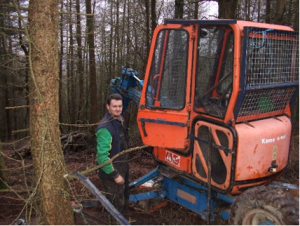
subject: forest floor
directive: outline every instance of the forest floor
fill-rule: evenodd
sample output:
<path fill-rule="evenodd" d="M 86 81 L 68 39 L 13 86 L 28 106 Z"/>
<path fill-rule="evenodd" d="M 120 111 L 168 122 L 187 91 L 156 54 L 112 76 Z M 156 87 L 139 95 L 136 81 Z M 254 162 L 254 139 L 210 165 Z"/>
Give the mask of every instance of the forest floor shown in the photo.
<path fill-rule="evenodd" d="M 38 218 L 33 215 L 29 221 L 28 214 L 30 205 L 25 205 L 31 192 L 24 192 L 27 186 L 31 189 L 34 176 L 31 155 L 24 156 L 23 161 L 17 159 L 15 151 L 19 147 L 9 144 L 2 144 L 2 149 L 4 156 L 4 161 L 7 168 L 7 183 L 14 192 L 10 191 L 0 191 L 0 225 L 15 224 L 17 220 L 21 218 L 26 220 L 28 224 L 39 224 Z M 136 205 L 130 203 L 129 209 L 125 217 L 132 225 L 206 225 L 208 222 L 195 213 L 179 205 L 170 201 L 159 202 L 161 207 L 157 209 L 158 205 L 146 208 L 147 205 Z M 77 213 L 74 213 L 76 225 L 83 225 L 85 220 L 92 225 L 106 225 L 110 224 L 109 215 L 105 208 L 101 205 L 86 187 L 79 181 L 75 181 L 70 183 L 74 202 L 83 204 L 83 216 Z M 70 172 L 80 172 L 90 168 L 94 167 L 95 157 L 95 150 L 92 148 L 85 149 L 80 148 L 70 149 L 65 152 L 65 161 Z M 156 163 L 153 159 L 149 151 L 137 151 L 130 153 L 131 158 L 130 163 L 130 181 L 134 181 L 152 170 L 156 168 Z M 291 146 L 291 153 L 288 166 L 280 180 L 282 182 L 295 184 L 299 187 L 299 134 L 293 135 Z M 101 191 L 104 190 L 97 175 L 95 172 L 87 175 L 91 182 Z M 228 225 L 232 224 L 228 221 L 223 220 L 216 215 L 215 221 L 211 224 Z M 18 145 L 24 145 L 24 142 Z"/>

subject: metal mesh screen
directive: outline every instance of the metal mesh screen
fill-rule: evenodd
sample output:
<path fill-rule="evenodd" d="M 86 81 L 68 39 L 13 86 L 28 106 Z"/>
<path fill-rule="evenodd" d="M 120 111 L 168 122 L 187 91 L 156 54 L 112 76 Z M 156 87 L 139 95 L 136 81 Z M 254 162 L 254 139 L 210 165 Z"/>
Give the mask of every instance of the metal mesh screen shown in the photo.
<path fill-rule="evenodd" d="M 245 78 L 246 82 L 244 87 L 245 93 L 238 113 L 238 117 L 244 117 L 257 115 L 262 116 L 278 114 L 278 112 L 284 110 L 291 100 L 297 88 L 299 81 L 299 47 L 298 34 L 287 31 L 276 31 L 272 29 L 258 29 L 249 28 L 246 43 L 248 43 L 245 51 L 246 57 L 246 73 Z"/>
<path fill-rule="evenodd" d="M 187 61 L 188 35 L 186 31 L 170 31 L 169 33 L 168 42 L 163 73 L 161 89 L 161 99 L 166 99 L 169 103 L 172 103 L 172 106 L 169 106 L 162 101 L 161 103 L 162 107 L 172 107 L 176 109 L 181 109 L 184 105 L 185 99 L 186 81 Z"/>
<path fill-rule="evenodd" d="M 246 116 L 262 114 L 268 112 L 274 112 L 285 109 L 285 108 L 290 101 L 293 95 L 296 88 L 294 87 L 289 87 L 291 88 L 273 89 L 268 89 L 257 91 L 253 91 L 247 92 L 239 112 L 238 117 L 242 117 Z"/>
<path fill-rule="evenodd" d="M 298 54 L 299 45 L 298 38 L 291 37 L 291 32 L 281 32 L 275 36 L 273 33 L 269 34 L 268 31 L 258 31 L 249 33 L 248 40 L 248 44 L 247 67 L 246 71 L 247 75 L 247 87 L 262 85 L 279 84 L 299 81 L 299 52 Z"/>

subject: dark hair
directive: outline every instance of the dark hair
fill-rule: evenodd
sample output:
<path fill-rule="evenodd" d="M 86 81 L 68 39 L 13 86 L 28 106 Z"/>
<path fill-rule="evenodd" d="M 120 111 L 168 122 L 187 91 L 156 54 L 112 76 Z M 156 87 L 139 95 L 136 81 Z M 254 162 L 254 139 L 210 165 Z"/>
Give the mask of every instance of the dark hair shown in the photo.
<path fill-rule="evenodd" d="M 112 99 L 113 101 L 113 99 L 116 100 L 122 100 L 123 102 L 123 98 L 120 94 L 116 93 L 112 93 L 108 95 L 106 102 L 109 106 Z"/>

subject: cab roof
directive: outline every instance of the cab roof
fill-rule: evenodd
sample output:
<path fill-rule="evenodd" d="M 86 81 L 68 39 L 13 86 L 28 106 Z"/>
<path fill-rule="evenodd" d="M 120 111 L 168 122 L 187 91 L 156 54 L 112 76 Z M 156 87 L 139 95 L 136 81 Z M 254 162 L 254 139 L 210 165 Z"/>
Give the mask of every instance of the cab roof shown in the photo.
<path fill-rule="evenodd" d="M 194 19 L 190 20 L 174 19 L 165 19 L 164 25 L 165 24 L 195 24 L 212 25 L 216 25 L 225 24 L 223 25 L 230 24 L 237 24 L 240 30 L 244 30 L 244 27 L 253 27 L 264 28 L 268 29 L 271 28 L 277 30 L 294 31 L 291 27 L 283 25 L 272 24 L 256 22 L 239 20 L 229 19 L 206 20 L 198 20 Z"/>

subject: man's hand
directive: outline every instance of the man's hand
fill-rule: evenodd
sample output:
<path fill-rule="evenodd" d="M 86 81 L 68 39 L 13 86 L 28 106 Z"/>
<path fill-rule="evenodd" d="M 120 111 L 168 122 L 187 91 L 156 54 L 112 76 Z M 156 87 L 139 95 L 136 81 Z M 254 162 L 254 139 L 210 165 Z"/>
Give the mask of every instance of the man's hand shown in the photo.
<path fill-rule="evenodd" d="M 114 179 L 117 184 L 124 184 L 124 178 L 120 175 Z"/>

